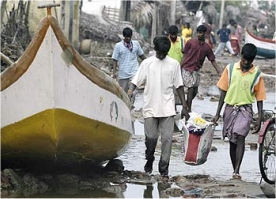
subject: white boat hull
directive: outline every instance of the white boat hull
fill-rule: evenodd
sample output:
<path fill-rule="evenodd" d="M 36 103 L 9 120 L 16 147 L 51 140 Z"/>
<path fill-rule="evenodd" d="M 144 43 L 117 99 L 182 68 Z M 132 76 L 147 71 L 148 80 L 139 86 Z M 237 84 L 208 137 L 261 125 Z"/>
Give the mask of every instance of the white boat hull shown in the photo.
<path fill-rule="evenodd" d="M 9 165 L 14 163 L 18 158 L 23 162 L 51 161 L 65 163 L 88 162 L 100 162 L 118 157 L 125 151 L 128 145 L 133 131 L 129 106 L 129 102 L 126 100 L 127 96 L 113 79 L 84 61 L 67 41 L 61 41 L 65 38 L 58 38 L 55 33 L 56 30 L 50 21 L 42 25 L 41 31 L 49 24 L 45 36 L 39 49 L 32 58 L 32 52 L 27 52 L 21 57 L 16 65 L 11 67 L 13 70 L 4 71 L 1 75 L 2 82 L 9 82 L 2 85 L 1 100 L 1 142 L 2 148 L 1 159 Z M 12 72 L 17 73 L 26 60 L 28 61 L 28 55 L 33 60 L 24 73 L 16 80 L 10 84 L 8 76 Z M 36 35 L 41 38 L 41 33 Z M 36 42 L 35 38 L 32 42 Z"/>
<path fill-rule="evenodd" d="M 245 43 L 250 43 L 254 44 L 257 48 L 257 55 L 258 57 L 267 58 L 275 58 L 276 56 L 276 43 L 271 40 L 262 38 L 260 38 L 256 36 L 251 33 L 249 33 L 246 29 L 245 34 Z"/>

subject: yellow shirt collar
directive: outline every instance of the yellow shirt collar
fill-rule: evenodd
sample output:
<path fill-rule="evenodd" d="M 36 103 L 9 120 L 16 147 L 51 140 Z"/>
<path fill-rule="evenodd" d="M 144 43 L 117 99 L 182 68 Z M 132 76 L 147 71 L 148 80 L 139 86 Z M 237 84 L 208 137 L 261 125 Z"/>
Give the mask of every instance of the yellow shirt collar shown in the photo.
<path fill-rule="evenodd" d="M 253 63 L 253 67 L 248 71 L 247 72 L 253 73 L 255 70 L 256 67 Z M 240 70 L 241 70 L 240 64 L 240 60 L 238 65 L 237 63 L 237 69 Z"/>

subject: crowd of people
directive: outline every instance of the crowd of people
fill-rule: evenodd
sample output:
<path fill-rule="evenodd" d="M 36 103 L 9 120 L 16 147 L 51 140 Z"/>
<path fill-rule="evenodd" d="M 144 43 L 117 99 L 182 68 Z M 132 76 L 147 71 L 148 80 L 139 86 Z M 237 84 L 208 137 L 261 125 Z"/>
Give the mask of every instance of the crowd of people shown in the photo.
<path fill-rule="evenodd" d="M 220 39 L 217 49 L 214 50 L 214 44 L 211 37 L 211 22 L 200 25 L 195 29 L 197 38 L 192 38 L 192 30 L 189 23 L 185 23 L 181 31 L 181 33 L 176 25 L 169 26 L 168 35 L 158 36 L 153 40 L 155 54 L 146 58 L 142 49 L 138 41 L 132 39 L 132 30 L 126 27 L 123 31 L 124 39 L 116 44 L 114 50 L 112 57 L 114 61 L 114 78 L 116 78 L 119 84 L 132 100 L 135 89 L 140 87 L 144 88 L 142 113 L 145 120 L 144 124 L 145 142 L 146 149 L 145 154 L 146 164 L 145 162 L 144 171 L 150 174 L 153 170 L 153 163 L 155 159 L 155 151 L 159 135 L 161 136 L 161 152 L 158 169 L 164 181 L 168 181 L 169 167 L 172 145 L 172 138 L 174 130 L 174 117 L 176 114 L 176 92 L 182 107 L 181 114 L 181 118 L 189 119 L 192 111 L 192 102 L 197 94 L 200 83 L 200 71 L 206 58 L 210 61 L 220 78 L 217 85 L 220 90 L 221 94 L 216 113 L 212 121 L 215 124 L 219 118 L 222 107 L 226 103 L 223 115 L 223 136 L 229 138 L 229 153 L 233 168 L 233 179 L 241 179 L 239 172 L 245 149 L 245 139 L 249 132 L 251 122 L 253 118 L 252 105 L 257 100 L 258 116 L 258 127 L 256 131 L 260 130 L 263 101 L 266 98 L 264 80 L 261 76 L 261 71 L 253 63 L 258 49 L 252 44 L 245 44 L 240 51 L 240 47 L 242 40 L 242 29 L 234 20 L 230 20 L 229 25 L 223 24 L 221 28 L 216 32 Z M 235 56 L 240 53 L 240 61 L 233 63 L 229 63 L 224 69 L 216 63 L 216 55 L 220 53 L 226 46 L 231 56 Z M 232 46 L 230 42 L 231 38 L 237 40 L 237 46 Z M 138 61 L 139 56 L 141 59 L 140 67 Z M 117 66 L 119 70 L 118 77 L 116 70 Z M 188 91 L 185 97 L 184 88 Z"/>

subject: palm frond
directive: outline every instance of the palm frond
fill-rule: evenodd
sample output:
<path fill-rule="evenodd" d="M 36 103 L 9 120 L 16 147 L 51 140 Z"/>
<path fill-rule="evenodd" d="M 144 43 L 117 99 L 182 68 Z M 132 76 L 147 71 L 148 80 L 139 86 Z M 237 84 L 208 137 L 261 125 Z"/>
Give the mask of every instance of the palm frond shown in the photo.
<path fill-rule="evenodd" d="M 139 1 L 138 3 L 131 8 L 131 21 L 135 24 L 139 26 L 139 25 L 144 24 L 150 24 L 151 20 L 151 18 L 153 11 L 153 5 L 150 3 L 145 2 L 143 1 Z"/>

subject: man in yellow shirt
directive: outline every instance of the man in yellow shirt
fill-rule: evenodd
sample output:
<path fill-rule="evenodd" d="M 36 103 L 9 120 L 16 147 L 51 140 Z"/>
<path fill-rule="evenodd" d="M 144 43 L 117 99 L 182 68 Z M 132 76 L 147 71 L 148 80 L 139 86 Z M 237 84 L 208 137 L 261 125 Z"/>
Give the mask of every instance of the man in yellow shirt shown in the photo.
<path fill-rule="evenodd" d="M 168 53 L 168 56 L 176 60 L 181 64 L 181 61 L 183 57 L 184 41 L 182 37 L 178 36 L 178 27 L 174 25 L 173 25 L 169 27 L 168 34 L 169 34 L 168 37 L 170 39 L 171 45 L 170 49 Z M 176 105 L 181 105 L 181 102 L 179 97 L 177 94 L 176 90 L 174 88 L 175 100 L 175 108 L 176 110 Z"/>
<path fill-rule="evenodd" d="M 182 30 L 182 36 L 184 40 L 184 44 L 185 43 L 190 39 L 192 38 L 192 32 L 193 32 L 190 26 L 190 23 L 186 22 L 188 23 L 184 23 L 184 26 Z"/>
<path fill-rule="evenodd" d="M 228 136 L 230 147 L 230 156 L 233 168 L 233 179 L 241 179 L 239 172 L 245 149 L 245 139 L 249 132 L 253 116 L 252 104 L 257 101 L 258 116 L 257 127 L 254 133 L 258 132 L 261 127 L 261 122 L 263 106 L 263 101 L 266 97 L 264 81 L 260 69 L 253 65 L 254 60 L 257 52 L 257 48 L 254 44 L 248 43 L 243 46 L 241 53 L 241 61 L 228 65 L 224 70 L 217 84 L 221 91 L 220 99 L 218 105 L 216 115 L 212 120 L 215 124 L 220 116 L 220 112 L 224 103 L 226 104 L 223 116 L 223 138 Z"/>
<path fill-rule="evenodd" d="M 175 59 L 176 60 L 177 60 L 180 64 L 183 56 L 184 40 L 179 36 L 178 35 L 178 27 L 174 25 L 173 25 L 169 27 L 168 34 L 169 34 L 168 37 L 170 39 L 171 45 L 169 52 L 168 51 L 168 56 Z"/>

